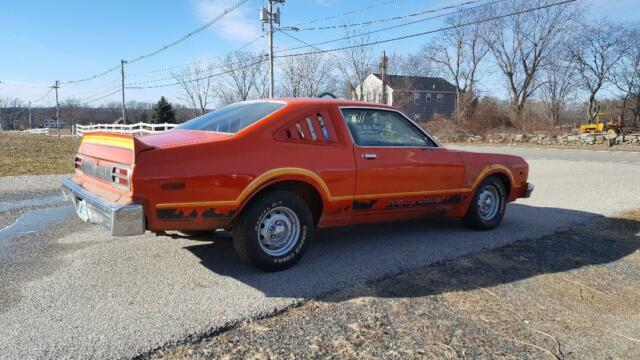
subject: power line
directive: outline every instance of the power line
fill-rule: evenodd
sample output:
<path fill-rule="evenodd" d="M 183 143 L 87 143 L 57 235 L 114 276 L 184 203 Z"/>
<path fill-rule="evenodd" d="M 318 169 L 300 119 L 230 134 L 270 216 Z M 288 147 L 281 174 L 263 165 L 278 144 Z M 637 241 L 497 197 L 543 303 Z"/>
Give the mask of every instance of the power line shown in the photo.
<path fill-rule="evenodd" d="M 190 64 L 181 64 L 167 67 L 159 68 L 142 72 L 127 74 L 128 77 L 133 77 L 156 73 L 167 72 L 175 69 L 187 67 Z M 234 50 L 224 54 L 208 58 L 207 60 L 219 59 L 226 55 L 241 51 L 252 45 L 267 35 L 262 34 L 261 35 L 246 43 L 242 46 Z M 126 85 L 142 85 L 157 82 L 165 81 L 173 79 L 177 77 L 184 77 L 192 75 L 197 72 L 191 72 L 193 73 L 179 74 L 174 76 L 131 83 Z M 96 88 L 74 95 L 74 97 L 94 92 L 94 90 L 103 88 L 112 83 L 120 81 L 120 79 L 114 79 L 114 80 Z M 259 56 L 254 58 L 259 58 Z"/>
<path fill-rule="evenodd" d="M 379 7 L 394 3 L 401 1 L 402 0 L 388 0 L 381 3 L 365 7 L 352 10 L 339 14 L 315 19 L 299 23 L 293 26 L 297 27 L 297 26 L 305 24 L 310 24 L 315 23 L 322 20 L 329 20 L 345 16 L 352 15 L 352 14 L 373 9 Z"/>
<path fill-rule="evenodd" d="M 416 20 L 395 25 L 375 30 L 349 35 L 343 37 L 325 41 L 313 44 L 314 46 L 327 44 L 364 36 L 382 32 L 399 28 L 439 18 L 446 17 L 457 14 L 466 12 L 493 5 L 506 1 L 507 0 L 496 0 L 491 2 L 475 6 L 454 11 L 432 16 Z M 300 46 L 292 48 L 281 50 L 287 52 L 302 49 L 310 46 Z"/>
<path fill-rule="evenodd" d="M 194 35 L 201 32 L 214 24 L 222 18 L 239 7 L 248 2 L 248 0 L 240 0 L 230 7 L 226 9 L 216 17 L 200 27 L 188 33 L 176 40 L 168 44 L 167 44 L 156 50 L 151 52 L 129 60 L 126 60 L 127 63 L 132 64 L 147 58 L 158 54 L 166 50 L 179 44 Z"/>
<path fill-rule="evenodd" d="M 504 18 L 511 16 L 519 15 L 548 8 L 575 2 L 576 0 L 565 0 L 559 2 L 537 6 L 533 8 L 516 11 L 506 14 L 499 15 L 488 18 L 477 20 L 467 22 L 423 32 L 415 33 L 397 37 L 360 44 L 329 49 L 299 53 L 279 55 L 274 56 L 277 58 L 282 58 L 300 56 L 338 51 L 367 46 L 375 45 L 417 37 L 444 31 L 452 30 L 458 28 L 466 26 L 473 25 Z M 309 44 L 314 47 L 323 43 Z"/>
<path fill-rule="evenodd" d="M 249 67 L 257 65 L 267 61 L 267 58 L 263 57 L 261 60 L 251 63 L 235 68 L 224 71 L 219 73 L 213 74 L 198 78 L 185 81 L 178 81 L 173 83 L 156 85 L 144 86 L 127 86 L 126 89 L 140 89 L 159 88 L 166 87 L 175 86 L 187 83 L 192 83 L 198 81 L 206 80 L 215 77 L 220 76 L 239 70 Z M 132 83 L 128 85 L 133 85 Z"/>
<path fill-rule="evenodd" d="M 323 42 L 313 45 L 306 42 L 280 29 L 279 30 L 280 32 L 289 37 L 305 45 L 293 48 L 280 50 L 286 52 L 300 49 L 308 47 L 312 47 L 317 49 L 322 50 L 316 46 L 347 39 L 356 36 L 349 36 Z M 195 72 L 184 74 L 143 81 L 128 84 L 127 86 L 136 86 L 148 84 L 175 79 L 177 77 L 186 77 L 194 74 Z M 442 11 L 446 9 L 458 8 L 466 5 L 480 2 L 481 0 L 475 0 L 471 1 L 468 1 L 464 3 L 442 7 L 441 8 L 426 10 L 421 14 Z M 358 34 L 357 36 L 366 35 L 370 33 L 375 33 L 413 24 L 414 22 L 403 24 L 396 26 L 389 27 L 366 33 Z M 449 12 L 449 13 L 429 18 L 421 19 L 415 22 L 421 22 L 444 16 L 452 15 L 457 12 Z M 266 35 L 263 35 L 253 40 L 236 51 L 238 51 L 250 45 Z M 493 2 L 481 5 L 484 6 L 488 6 L 506 0 L 498 0 Z M 478 6 L 464 9 L 466 11 L 477 8 Z M 258 59 L 262 56 L 256 56 L 255 59 Z M 238 64 L 245 62 L 241 61 Z"/>
<path fill-rule="evenodd" d="M 170 71 L 179 68 L 183 68 L 189 64 L 181 64 L 167 67 L 159 68 L 146 71 L 128 74 L 128 77 L 133 77 L 150 74 Z M 266 34 L 261 34 L 261 35 L 248 42 L 242 46 L 234 50 L 224 54 L 210 57 L 206 59 L 209 60 L 219 59 L 224 56 L 232 53 L 241 51 L 252 45 L 258 41 L 266 36 Z"/>
<path fill-rule="evenodd" d="M 327 53 L 366 46 L 375 45 L 417 37 L 467 26 L 505 18 L 511 16 L 523 14 L 565 4 L 573 3 L 578 0 L 567 0 L 543 5 L 532 8 L 520 10 L 505 14 L 498 15 L 491 17 L 467 22 L 423 32 L 415 33 L 397 37 L 360 44 L 329 49 L 321 49 L 316 46 L 323 43 L 311 44 L 304 42 L 308 47 L 312 47 L 318 49 L 317 51 L 311 51 L 302 53 L 286 54 L 280 55 L 276 54 L 274 58 L 283 58 L 300 56 L 316 54 Z M 223 75 L 241 69 L 259 64 L 267 59 L 262 60 L 219 73 L 186 81 L 188 83 Z M 126 88 L 135 89 L 158 88 L 180 85 L 180 82 L 150 86 L 133 87 L 129 86 Z M 493 3 L 501 2 L 505 0 L 501 0 Z M 297 40 L 302 41 L 294 37 L 293 38 Z"/>
<path fill-rule="evenodd" d="M 294 40 L 303 44 L 307 46 L 304 47 L 309 47 L 313 48 L 317 50 L 323 51 L 324 49 L 321 48 L 307 42 L 296 37 L 291 34 L 280 29 L 279 32 Z M 329 53 L 336 58 L 344 60 L 345 58 L 341 56 L 338 54 L 331 52 L 333 53 Z"/>
<path fill-rule="evenodd" d="M 50 94 L 53 90 L 52 86 L 51 88 L 50 86 L 49 88 L 43 95 L 32 101 L 33 104 L 37 103 L 42 100 Z"/>
<path fill-rule="evenodd" d="M 68 98 L 89 98 L 95 96 L 95 94 L 98 94 L 102 92 L 104 88 L 110 87 L 110 85 L 120 81 L 120 79 L 114 79 L 106 83 L 104 83 L 96 87 L 81 91 L 68 96 Z"/>
<path fill-rule="evenodd" d="M 102 72 L 88 77 L 74 80 L 68 80 L 61 83 L 68 84 L 72 84 L 89 81 L 92 80 L 102 77 L 120 68 L 120 65 L 117 65 Z"/>
<path fill-rule="evenodd" d="M 122 90 L 118 86 L 115 90 L 105 95 L 92 99 L 82 102 L 85 104 L 88 104 L 93 103 L 108 97 L 118 93 Z"/>
<path fill-rule="evenodd" d="M 230 7 L 226 9 L 220 14 L 205 24 L 198 28 L 184 35 L 178 39 L 170 43 L 165 45 L 160 48 L 148 53 L 126 61 L 129 63 L 135 63 L 144 59 L 151 57 L 160 53 L 179 44 L 194 35 L 201 32 L 214 24 L 222 18 L 247 2 L 249 0 L 240 0 Z M 89 81 L 106 75 L 116 70 L 120 69 L 121 65 L 117 65 L 97 74 L 84 78 L 65 81 L 66 84 L 70 84 Z"/>
<path fill-rule="evenodd" d="M 166 77 L 140 81 L 127 84 L 127 87 L 143 85 L 147 84 L 160 82 L 170 80 L 177 80 L 178 78 L 182 78 L 197 74 L 201 71 L 197 70 L 181 74 L 175 74 Z M 263 58 L 267 55 L 265 54 L 261 54 L 256 56 L 249 57 L 249 58 L 226 64 L 224 65 L 231 66 L 238 64 L 243 64 L 250 60 L 255 60 Z M 212 72 L 214 69 L 208 69 L 202 72 Z"/>
<path fill-rule="evenodd" d="M 393 17 L 383 18 L 356 23 L 342 24 L 338 25 L 315 27 L 301 28 L 296 29 L 302 31 L 312 31 L 334 29 L 368 25 L 386 22 L 408 18 L 446 10 L 448 10 L 469 5 L 483 1 L 484 0 L 473 0 L 458 4 L 446 6 L 434 9 L 430 9 L 421 11 Z"/>

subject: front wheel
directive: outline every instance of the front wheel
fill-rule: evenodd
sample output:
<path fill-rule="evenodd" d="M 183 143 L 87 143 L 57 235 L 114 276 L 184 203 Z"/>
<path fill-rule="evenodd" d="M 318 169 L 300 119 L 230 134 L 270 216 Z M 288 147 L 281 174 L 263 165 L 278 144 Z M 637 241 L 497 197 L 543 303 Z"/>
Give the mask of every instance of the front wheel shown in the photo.
<path fill-rule="evenodd" d="M 254 201 L 239 218 L 233 226 L 233 242 L 235 250 L 242 259 L 265 271 L 277 271 L 287 269 L 300 260 L 306 250 L 313 235 L 313 216 L 306 202 L 296 194 L 288 191 L 275 191 L 266 194 Z"/>
<path fill-rule="evenodd" d="M 472 228 L 480 230 L 490 230 L 495 228 L 502 222 L 506 208 L 506 192 L 505 187 L 502 181 L 495 177 L 488 177 L 479 186 L 474 196 L 467 212 L 463 220 L 466 225 Z"/>

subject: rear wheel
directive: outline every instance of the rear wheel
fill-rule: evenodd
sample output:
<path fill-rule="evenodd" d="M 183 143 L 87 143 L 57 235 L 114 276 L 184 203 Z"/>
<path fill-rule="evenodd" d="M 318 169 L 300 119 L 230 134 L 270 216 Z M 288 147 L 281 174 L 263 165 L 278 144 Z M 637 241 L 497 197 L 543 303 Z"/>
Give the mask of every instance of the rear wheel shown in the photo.
<path fill-rule="evenodd" d="M 503 219 L 506 208 L 506 192 L 505 187 L 502 181 L 496 177 L 488 177 L 479 186 L 474 196 L 467 212 L 463 220 L 466 225 L 472 228 L 480 230 L 489 230 L 493 229 L 499 225 Z"/>
<path fill-rule="evenodd" d="M 266 194 L 255 200 L 237 220 L 233 227 L 233 243 L 237 253 L 244 260 L 265 271 L 279 271 L 290 267 L 300 260 L 306 250 L 313 235 L 313 216 L 306 202 L 296 194 L 288 191 L 275 191 Z"/>

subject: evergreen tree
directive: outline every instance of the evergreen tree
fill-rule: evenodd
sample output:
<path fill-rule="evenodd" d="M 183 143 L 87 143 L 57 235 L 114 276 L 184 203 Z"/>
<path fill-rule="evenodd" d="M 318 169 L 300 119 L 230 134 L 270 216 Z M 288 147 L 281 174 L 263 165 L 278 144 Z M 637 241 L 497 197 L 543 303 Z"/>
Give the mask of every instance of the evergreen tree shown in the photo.
<path fill-rule="evenodd" d="M 152 123 L 176 123 L 176 119 L 175 112 L 172 105 L 162 96 L 158 102 L 153 106 L 152 112 L 149 117 L 149 121 Z"/>

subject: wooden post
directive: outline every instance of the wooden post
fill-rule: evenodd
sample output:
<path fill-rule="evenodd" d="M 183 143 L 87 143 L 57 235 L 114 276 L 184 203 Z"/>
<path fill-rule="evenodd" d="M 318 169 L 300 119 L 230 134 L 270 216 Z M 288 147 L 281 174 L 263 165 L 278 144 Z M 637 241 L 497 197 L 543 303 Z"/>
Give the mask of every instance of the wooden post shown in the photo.
<path fill-rule="evenodd" d="M 384 51 L 383 51 L 380 65 L 381 71 L 382 90 L 381 97 L 381 101 L 383 104 L 388 105 L 387 102 L 386 82 L 387 62 L 386 52 Z"/>

